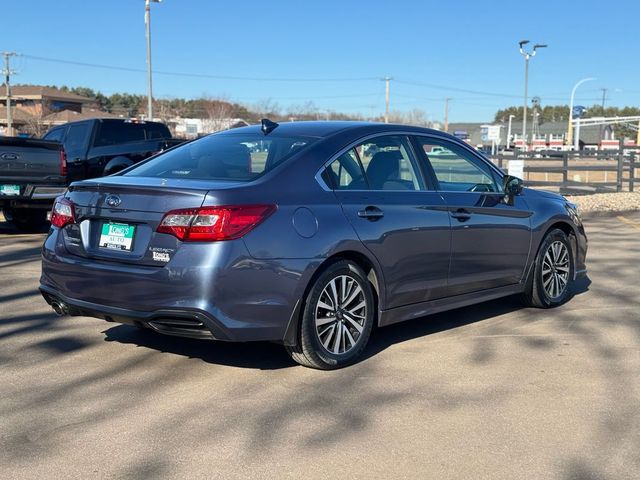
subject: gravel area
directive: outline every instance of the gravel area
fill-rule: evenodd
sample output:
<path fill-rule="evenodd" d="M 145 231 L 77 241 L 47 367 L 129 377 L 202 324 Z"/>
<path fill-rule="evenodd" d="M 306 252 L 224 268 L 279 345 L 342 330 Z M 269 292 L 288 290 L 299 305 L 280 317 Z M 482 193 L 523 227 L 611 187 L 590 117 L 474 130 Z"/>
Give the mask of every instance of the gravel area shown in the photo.
<path fill-rule="evenodd" d="M 605 213 L 612 212 L 640 210 L 640 192 L 622 192 L 618 193 L 608 193 L 574 196 L 567 196 L 566 198 L 573 203 L 577 204 L 581 213 Z"/>

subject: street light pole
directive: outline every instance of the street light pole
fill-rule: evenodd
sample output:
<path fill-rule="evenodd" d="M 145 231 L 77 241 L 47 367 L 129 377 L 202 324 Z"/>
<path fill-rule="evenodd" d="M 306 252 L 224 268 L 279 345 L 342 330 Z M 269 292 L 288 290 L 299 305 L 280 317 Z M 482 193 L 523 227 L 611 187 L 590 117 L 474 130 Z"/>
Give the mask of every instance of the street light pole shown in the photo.
<path fill-rule="evenodd" d="M 524 96 L 523 113 L 523 127 L 522 131 L 523 143 L 523 148 L 526 152 L 527 148 L 526 136 L 527 116 L 528 86 L 528 70 L 529 60 L 536 55 L 537 48 L 544 48 L 548 46 L 545 44 L 538 44 L 534 45 L 532 51 L 526 52 L 523 47 L 531 41 L 527 40 L 523 40 L 519 42 L 519 51 L 523 56 L 525 60 Z"/>
<path fill-rule="evenodd" d="M 152 77 L 151 41 L 150 11 L 150 2 L 160 3 L 161 0 L 145 0 L 145 18 L 146 36 L 147 58 L 147 120 L 153 120 L 153 110 Z"/>
<path fill-rule="evenodd" d="M 381 80 L 385 81 L 385 106 L 384 123 L 389 123 L 389 116 L 390 94 L 390 81 L 394 78 L 387 76 Z"/>
<path fill-rule="evenodd" d="M 571 146 L 573 138 L 573 127 L 572 123 L 573 119 L 573 110 L 575 93 L 578 87 L 582 84 L 586 82 L 595 80 L 595 78 L 590 77 L 582 79 L 575 84 L 572 90 L 570 99 L 569 112 L 568 126 L 567 137 L 567 145 Z"/>

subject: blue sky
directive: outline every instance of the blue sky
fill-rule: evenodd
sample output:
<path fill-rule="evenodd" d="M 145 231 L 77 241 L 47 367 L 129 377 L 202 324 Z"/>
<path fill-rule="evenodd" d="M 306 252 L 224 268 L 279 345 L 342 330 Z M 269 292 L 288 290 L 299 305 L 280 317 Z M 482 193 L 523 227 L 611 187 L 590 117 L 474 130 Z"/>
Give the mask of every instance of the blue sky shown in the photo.
<path fill-rule="evenodd" d="M 154 95 L 159 98 L 210 96 L 251 104 L 269 99 L 284 107 L 312 102 L 319 108 L 374 115 L 384 111 L 384 75 L 391 75 L 391 110 L 423 109 L 431 120 L 443 120 L 444 98 L 450 96 L 450 121 L 488 121 L 498 108 L 522 103 L 524 61 L 518 52 L 517 42 L 522 39 L 549 44 L 530 63 L 529 94 L 540 96 L 543 104 L 568 104 L 571 87 L 583 77 L 598 78 L 579 87 L 576 104 L 599 104 L 603 88 L 607 88 L 607 106 L 640 105 L 640 69 L 637 37 L 640 8 L 639 0 L 611 1 L 540 0 L 536 2 L 491 1 L 329 0 L 310 2 L 286 0 L 228 2 L 197 0 L 165 0 L 160 4 L 152 4 Z M 83 1 L 79 0 L 32 0 L 5 4 L 0 50 L 21 53 L 14 61 L 17 73 L 12 82 L 92 87 L 107 94 L 118 92 L 146 93 L 144 17 L 144 0 Z M 118 66 L 142 71 L 114 70 L 42 60 L 55 59 L 91 64 Z M 168 75 L 160 72 L 203 75 L 199 77 Z"/>

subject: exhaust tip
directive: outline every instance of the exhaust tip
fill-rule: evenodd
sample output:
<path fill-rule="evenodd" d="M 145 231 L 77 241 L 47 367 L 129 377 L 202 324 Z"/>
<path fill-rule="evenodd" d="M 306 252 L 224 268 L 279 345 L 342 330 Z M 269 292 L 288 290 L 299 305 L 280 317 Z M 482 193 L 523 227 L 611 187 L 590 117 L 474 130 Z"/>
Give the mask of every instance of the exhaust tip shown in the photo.
<path fill-rule="evenodd" d="M 51 303 L 51 306 L 56 314 L 59 316 L 62 316 L 69 312 L 65 304 L 62 303 L 57 301 L 55 301 Z"/>

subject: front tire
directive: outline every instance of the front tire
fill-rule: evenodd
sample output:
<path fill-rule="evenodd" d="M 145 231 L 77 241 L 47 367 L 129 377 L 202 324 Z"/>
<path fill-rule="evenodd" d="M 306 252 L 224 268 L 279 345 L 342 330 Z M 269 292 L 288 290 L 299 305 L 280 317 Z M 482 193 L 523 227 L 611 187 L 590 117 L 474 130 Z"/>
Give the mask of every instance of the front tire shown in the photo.
<path fill-rule="evenodd" d="M 365 348 L 371 333 L 375 317 L 375 302 L 371 285 L 362 269 L 353 262 L 343 260 L 332 264 L 326 268 L 315 281 L 305 299 L 299 332 L 298 344 L 293 347 L 286 346 L 287 351 L 295 362 L 308 367 L 325 370 L 340 368 L 356 362 Z"/>
<path fill-rule="evenodd" d="M 565 233 L 557 228 L 547 234 L 540 247 L 534 263 L 532 275 L 528 283 L 527 288 L 523 295 L 523 300 L 526 305 L 541 308 L 553 308 L 566 302 L 570 296 L 574 275 L 574 258 L 571 243 Z"/>

